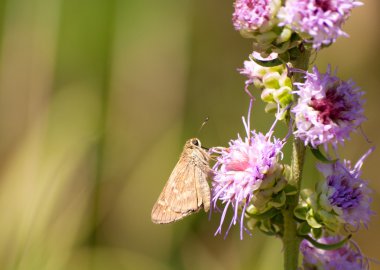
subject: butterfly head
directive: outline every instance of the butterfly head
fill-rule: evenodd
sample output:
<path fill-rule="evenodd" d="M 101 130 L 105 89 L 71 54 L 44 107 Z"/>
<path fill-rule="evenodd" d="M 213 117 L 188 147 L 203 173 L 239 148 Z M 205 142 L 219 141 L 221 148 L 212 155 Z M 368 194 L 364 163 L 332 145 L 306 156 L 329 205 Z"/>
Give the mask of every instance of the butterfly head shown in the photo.
<path fill-rule="evenodd" d="M 192 138 L 188 140 L 185 145 L 185 148 L 193 148 L 191 149 L 197 148 L 201 148 L 201 143 L 199 139 L 195 138 Z"/>

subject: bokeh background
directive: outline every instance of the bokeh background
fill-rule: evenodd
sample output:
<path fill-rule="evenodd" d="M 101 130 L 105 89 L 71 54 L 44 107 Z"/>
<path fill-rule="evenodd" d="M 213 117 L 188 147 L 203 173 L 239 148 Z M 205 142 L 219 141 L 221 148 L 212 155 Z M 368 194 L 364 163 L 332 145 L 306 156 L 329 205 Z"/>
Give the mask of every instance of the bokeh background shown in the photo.
<path fill-rule="evenodd" d="M 208 0 L 160 0 L 0 0 L 0 269 L 261 269 L 282 269 L 282 249 L 280 240 L 268 238 L 257 232 L 241 241 L 235 227 L 226 239 L 214 235 L 220 216 L 214 213 L 210 221 L 203 212 L 176 223 L 167 225 L 153 225 L 150 220 L 150 211 L 177 160 L 186 139 L 198 135 L 205 146 L 227 145 L 228 140 L 243 132 L 241 116 L 246 114 L 249 100 L 243 90 L 244 78 L 236 72 L 251 51 L 250 41 L 240 37 L 231 25 L 232 1 Z M 369 145 L 359 132 L 341 150 L 342 156 L 355 161 L 370 147 L 380 141 L 379 41 L 380 32 L 378 11 L 380 4 L 377 0 L 367 0 L 364 6 L 356 9 L 344 28 L 352 38 L 340 38 L 336 44 L 318 54 L 315 63 L 324 71 L 328 62 L 339 67 L 339 75 L 346 79 L 353 78 L 366 93 L 366 114 L 369 120 L 363 124 L 363 130 L 373 143 Z M 380 259 L 380 217 L 376 213 L 367 229 L 361 229 L 354 237 L 368 257 Z M 363 169 L 363 178 L 368 179 L 373 190 L 373 210 L 380 214 L 379 149 L 367 159 Z M 263 113 L 263 107 L 258 101 L 253 110 L 252 126 L 265 133 L 273 121 L 272 117 Z M 313 167 L 314 158 L 309 154 L 306 159 L 305 181 L 310 185 L 320 177 Z M 197 130 L 207 115 L 211 119 L 199 135 Z M 285 135 L 285 127 L 278 125 L 278 136 Z M 380 269 L 380 265 L 371 263 L 372 269 Z"/>

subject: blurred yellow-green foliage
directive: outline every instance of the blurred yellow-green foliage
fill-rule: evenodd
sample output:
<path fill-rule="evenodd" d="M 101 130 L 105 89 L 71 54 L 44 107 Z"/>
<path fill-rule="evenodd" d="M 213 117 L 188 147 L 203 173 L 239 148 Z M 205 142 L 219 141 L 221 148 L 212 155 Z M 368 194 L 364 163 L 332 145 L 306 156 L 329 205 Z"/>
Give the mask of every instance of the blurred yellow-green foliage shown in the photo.
<path fill-rule="evenodd" d="M 247 113 L 248 99 L 243 90 L 244 78 L 236 72 L 251 51 L 250 41 L 240 37 L 231 24 L 232 1 L 208 0 L 163 1 L 129 0 L 0 0 L 0 269 L 208 269 L 282 269 L 282 248 L 279 239 L 269 239 L 257 232 L 241 241 L 235 227 L 225 240 L 220 236 L 214 237 L 220 215 L 214 214 L 209 222 L 206 213 L 200 213 L 175 224 L 156 226 L 149 221 L 151 208 L 177 160 L 183 144 L 187 138 L 195 136 L 204 118 L 209 115 L 210 120 L 199 136 L 205 146 L 226 145 L 227 141 L 243 130 L 241 116 Z M 357 8 L 344 28 L 352 38 L 340 38 L 335 45 L 319 53 L 315 62 L 323 71 L 328 63 L 339 66 L 339 75 L 346 79 L 352 78 L 367 92 L 365 109 L 368 119 L 362 128 L 375 145 L 380 139 L 379 118 L 379 41 L 380 32 L 378 11 L 380 4 L 377 0 L 368 0 L 363 7 Z M 366 255 L 379 259 L 380 219 L 375 214 L 368 229 L 361 229 L 354 237 Z M 379 150 L 369 157 L 363 168 L 363 177 L 369 179 L 373 192 L 373 210 L 379 213 L 380 189 L 378 166 Z M 358 132 L 341 150 L 342 156 L 356 161 L 370 146 Z M 274 119 L 262 112 L 263 106 L 257 101 L 252 118 L 254 128 L 266 132 Z M 320 177 L 313 167 L 314 158 L 308 155 L 304 179 L 310 184 Z M 372 264 L 372 269 L 380 269 L 380 265 Z"/>

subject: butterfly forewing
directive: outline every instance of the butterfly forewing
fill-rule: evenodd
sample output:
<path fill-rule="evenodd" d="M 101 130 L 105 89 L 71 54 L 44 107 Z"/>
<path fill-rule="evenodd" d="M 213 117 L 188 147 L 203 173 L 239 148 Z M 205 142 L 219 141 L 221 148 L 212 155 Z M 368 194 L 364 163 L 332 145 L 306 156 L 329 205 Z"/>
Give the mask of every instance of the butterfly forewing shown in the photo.
<path fill-rule="evenodd" d="M 184 149 L 178 162 L 170 176 L 165 186 L 152 210 L 152 221 L 155 223 L 169 223 L 183 218 L 191 214 L 200 210 L 203 205 L 206 212 L 209 210 L 210 202 L 210 192 L 207 180 L 207 176 L 209 171 L 208 162 L 209 157 L 208 153 L 199 146 L 193 144 L 194 139 L 190 139 L 185 145 Z"/>
<path fill-rule="evenodd" d="M 171 210 L 170 205 L 172 200 L 175 195 L 174 190 L 178 188 L 179 184 L 178 181 L 181 175 L 185 173 L 186 167 L 182 166 L 179 166 L 181 159 L 180 159 L 171 174 L 160 195 L 157 201 L 153 207 L 151 215 L 152 221 L 155 223 L 168 223 L 182 218 L 182 213 Z"/>
<path fill-rule="evenodd" d="M 180 212 L 184 214 L 194 212 L 199 208 L 197 200 L 197 193 L 194 191 L 196 187 L 196 178 L 195 172 L 196 168 L 191 164 L 188 163 L 184 172 L 180 177 L 175 179 L 175 184 L 171 193 L 172 198 L 169 204 L 170 209 L 176 212 Z"/>
<path fill-rule="evenodd" d="M 198 210 L 197 193 L 194 192 L 196 183 L 194 175 L 195 169 L 192 164 L 186 163 L 181 163 L 181 159 L 177 164 L 153 208 L 152 213 L 152 221 L 155 223 L 167 223 L 175 221 L 184 217 Z"/>

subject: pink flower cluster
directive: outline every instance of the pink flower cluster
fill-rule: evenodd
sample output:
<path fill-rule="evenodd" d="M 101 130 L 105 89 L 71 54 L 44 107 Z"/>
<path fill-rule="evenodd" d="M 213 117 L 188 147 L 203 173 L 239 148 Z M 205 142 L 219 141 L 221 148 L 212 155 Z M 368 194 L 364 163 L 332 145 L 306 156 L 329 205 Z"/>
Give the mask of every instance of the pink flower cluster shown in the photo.
<path fill-rule="evenodd" d="M 228 148 L 215 147 L 211 149 L 211 153 L 215 153 L 219 155 L 213 168 L 214 176 L 212 186 L 212 204 L 214 209 L 218 209 L 217 205 L 217 201 L 221 201 L 224 206 L 222 213 L 220 225 L 216 233 L 221 233 L 224 220 L 229 206 L 233 208 L 233 217 L 227 230 L 227 234 L 232 225 L 235 225 L 239 220 L 241 228 L 241 238 L 243 231 L 243 221 L 246 209 L 250 202 L 255 191 L 258 190 L 265 179 L 275 168 L 284 143 L 280 140 L 271 137 L 271 132 L 265 135 L 250 130 L 249 126 L 243 118 L 246 131 L 246 136 L 243 140 L 240 136 L 235 140 L 231 140 Z M 238 211 L 240 207 L 242 211 L 239 218 Z"/>
<path fill-rule="evenodd" d="M 294 135 L 304 141 L 306 145 L 309 144 L 315 148 L 323 144 L 326 149 L 330 142 L 335 148 L 340 142 L 341 144 L 350 137 L 351 132 L 358 128 L 361 123 L 365 120 L 363 106 L 364 102 L 362 98 L 363 93 L 355 86 L 354 81 L 343 81 L 331 73 L 330 66 L 326 73 L 320 73 L 315 66 L 312 73 L 306 72 L 304 83 L 297 83 L 298 89 L 295 93 L 299 96 L 298 103 L 292 110 L 295 115 L 295 121 L 297 129 Z"/>

